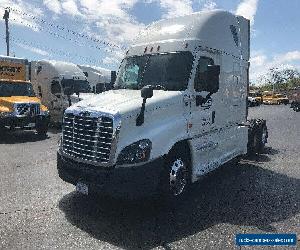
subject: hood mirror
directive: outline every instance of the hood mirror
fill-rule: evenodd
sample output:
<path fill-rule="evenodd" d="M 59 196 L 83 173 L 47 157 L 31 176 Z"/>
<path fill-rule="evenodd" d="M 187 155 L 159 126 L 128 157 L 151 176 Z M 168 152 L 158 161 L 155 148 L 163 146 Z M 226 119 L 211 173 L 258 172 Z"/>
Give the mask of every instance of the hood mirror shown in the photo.
<path fill-rule="evenodd" d="M 141 96 L 143 99 L 143 101 L 140 113 L 139 114 L 136 119 L 136 126 L 141 126 L 144 122 L 144 116 L 146 100 L 149 98 L 151 98 L 153 95 L 153 86 L 149 85 L 145 86 L 141 89 Z"/>
<path fill-rule="evenodd" d="M 146 85 L 148 86 L 144 86 L 141 90 L 141 96 L 143 99 L 147 99 L 152 97 L 153 95 L 153 87 L 150 85 Z"/>

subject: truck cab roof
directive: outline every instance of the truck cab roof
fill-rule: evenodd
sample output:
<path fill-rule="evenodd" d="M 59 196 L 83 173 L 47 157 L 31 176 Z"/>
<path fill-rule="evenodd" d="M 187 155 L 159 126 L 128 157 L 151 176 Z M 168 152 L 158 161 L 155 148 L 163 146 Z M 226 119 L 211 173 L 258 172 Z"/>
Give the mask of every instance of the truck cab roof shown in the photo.
<path fill-rule="evenodd" d="M 160 46 L 159 51 L 162 52 L 167 51 L 166 44 L 175 43 L 182 44 L 183 51 L 186 46 L 185 44 L 194 41 L 207 49 L 221 51 L 243 59 L 247 61 L 249 60 L 249 36 L 248 32 L 249 28 L 249 21 L 243 17 L 235 15 L 229 12 L 221 10 L 215 10 L 211 11 L 203 11 L 184 16 L 177 17 L 169 19 L 161 20 L 150 25 L 140 33 L 133 46 L 129 51 L 129 55 L 138 52 L 133 48 L 144 47 L 151 44 Z"/>

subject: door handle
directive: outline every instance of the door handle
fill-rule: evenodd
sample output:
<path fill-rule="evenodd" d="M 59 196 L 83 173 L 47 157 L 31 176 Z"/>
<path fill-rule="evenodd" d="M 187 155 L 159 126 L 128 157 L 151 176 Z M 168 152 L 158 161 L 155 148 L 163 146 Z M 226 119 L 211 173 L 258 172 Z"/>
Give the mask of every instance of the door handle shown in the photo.
<path fill-rule="evenodd" d="M 215 121 L 215 111 L 213 111 L 212 114 L 212 125 Z"/>

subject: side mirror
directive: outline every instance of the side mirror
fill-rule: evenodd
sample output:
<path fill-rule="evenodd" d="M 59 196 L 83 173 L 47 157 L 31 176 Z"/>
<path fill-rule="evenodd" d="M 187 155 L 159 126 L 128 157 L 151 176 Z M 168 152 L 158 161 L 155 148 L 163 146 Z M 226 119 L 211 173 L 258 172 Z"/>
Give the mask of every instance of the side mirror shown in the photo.
<path fill-rule="evenodd" d="M 213 94 L 214 93 L 218 92 L 219 88 L 219 81 L 220 69 L 220 65 L 208 65 L 207 68 L 207 78 L 209 89 L 208 91 Z"/>
<path fill-rule="evenodd" d="M 144 86 L 141 90 L 141 96 L 143 99 L 143 101 L 140 113 L 138 115 L 136 121 L 136 126 L 141 126 L 144 122 L 144 117 L 146 101 L 147 99 L 152 97 L 153 95 L 153 87 L 150 85 L 146 85 L 148 86 Z"/>
<path fill-rule="evenodd" d="M 68 87 L 64 88 L 64 94 L 68 96 L 71 96 L 73 93 L 73 89 L 71 87 Z"/>
<path fill-rule="evenodd" d="M 141 90 L 141 96 L 143 99 L 147 99 L 152 97 L 153 95 L 153 87 L 150 85 L 146 85 L 148 86 L 144 86 Z"/>
<path fill-rule="evenodd" d="M 42 98 L 43 95 L 42 94 L 41 86 L 38 86 L 38 94 L 39 98 Z"/>

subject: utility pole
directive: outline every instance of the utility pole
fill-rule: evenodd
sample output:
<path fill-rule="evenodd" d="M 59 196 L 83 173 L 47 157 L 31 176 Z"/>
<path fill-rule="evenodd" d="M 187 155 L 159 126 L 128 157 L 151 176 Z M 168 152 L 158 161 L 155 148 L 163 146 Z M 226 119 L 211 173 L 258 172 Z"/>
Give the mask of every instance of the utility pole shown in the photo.
<path fill-rule="evenodd" d="M 6 32 L 6 37 L 7 51 L 7 55 L 8 57 L 10 53 L 9 52 L 9 30 L 8 26 L 9 14 L 10 13 L 9 9 L 5 9 L 5 12 L 3 18 L 5 20 Z"/>

